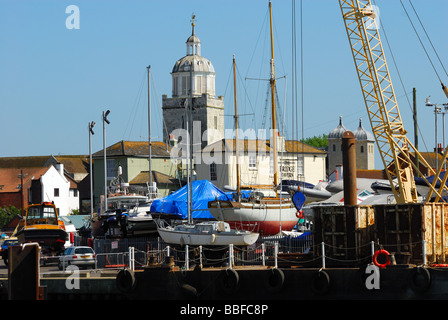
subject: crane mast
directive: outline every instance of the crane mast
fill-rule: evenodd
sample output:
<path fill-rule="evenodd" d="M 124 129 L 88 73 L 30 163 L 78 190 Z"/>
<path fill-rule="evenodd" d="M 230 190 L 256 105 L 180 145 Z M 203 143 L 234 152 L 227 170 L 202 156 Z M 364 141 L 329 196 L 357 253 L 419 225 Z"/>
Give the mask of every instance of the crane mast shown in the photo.
<path fill-rule="evenodd" d="M 432 175 L 436 173 L 407 138 L 399 110 L 382 45 L 377 24 L 375 20 L 375 13 L 369 0 L 339 0 L 341 10 L 359 80 L 372 129 L 387 176 L 390 183 L 397 203 L 413 203 L 418 202 L 418 195 L 414 179 L 414 172 L 420 172 L 412 160 L 410 155 L 412 149 L 419 157 L 419 161 L 429 169 Z M 430 186 L 430 193 L 435 192 L 437 199 L 441 199 L 441 191 L 435 189 L 435 182 L 440 180 L 437 175 L 432 185 L 424 178 Z"/>

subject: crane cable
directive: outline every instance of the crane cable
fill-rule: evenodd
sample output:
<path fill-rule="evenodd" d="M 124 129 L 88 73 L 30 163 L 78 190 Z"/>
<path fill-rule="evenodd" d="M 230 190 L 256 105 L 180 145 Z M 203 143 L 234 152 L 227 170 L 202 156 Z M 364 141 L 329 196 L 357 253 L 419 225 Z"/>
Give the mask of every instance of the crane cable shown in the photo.
<path fill-rule="evenodd" d="M 403 0 L 399 0 L 411 24 L 413 29 L 429 61 L 441 84 L 442 88 L 442 89 L 447 97 L 448 99 L 448 90 L 443 83 L 440 76 L 435 67 L 422 41 L 409 15 L 402 1 Z M 446 75 L 448 76 L 448 74 L 438 54 L 436 49 L 434 47 L 430 38 L 423 25 L 423 24 L 412 3 L 411 0 L 409 0 L 409 2 L 419 22 L 425 34 L 428 39 L 430 44 L 436 55 Z"/>
<path fill-rule="evenodd" d="M 380 18 L 379 22 L 388 48 L 394 65 L 403 91 L 405 93 L 405 97 L 408 103 L 408 106 L 411 112 L 412 115 L 413 113 L 412 106 L 410 101 L 402 78 L 391 46 L 387 35 L 385 26 L 383 24 L 381 19 Z M 419 135 L 422 139 L 422 143 L 423 143 L 426 150 L 428 149 L 419 125 L 417 123 L 417 128 Z M 373 4 L 376 5 L 375 0 L 372 0 Z"/>

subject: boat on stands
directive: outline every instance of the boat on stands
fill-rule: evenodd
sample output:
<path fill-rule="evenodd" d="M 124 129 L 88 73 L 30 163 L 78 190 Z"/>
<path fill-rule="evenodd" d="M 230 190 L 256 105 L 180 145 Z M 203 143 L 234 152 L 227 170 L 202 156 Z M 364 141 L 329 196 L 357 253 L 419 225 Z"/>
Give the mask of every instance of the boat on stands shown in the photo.
<path fill-rule="evenodd" d="M 96 220 L 92 225 L 92 231 L 95 236 L 117 236 L 121 237 L 149 235 L 156 234 L 157 230 L 155 223 L 152 216 L 149 211 L 153 199 L 143 192 L 129 192 L 129 183 L 119 182 L 121 183 L 111 182 L 107 200 L 107 210 L 100 210 Z M 120 179 L 121 175 L 121 168 L 120 167 L 118 177 L 113 180 Z M 102 203 L 101 208 L 104 208 Z"/>
<path fill-rule="evenodd" d="M 238 156 L 239 150 L 236 93 L 235 66 L 235 57 L 234 59 L 235 120 L 236 144 L 236 166 L 237 184 L 236 201 L 228 200 L 216 200 L 209 202 L 208 207 L 210 212 L 217 220 L 221 220 L 229 223 L 232 228 L 241 229 L 257 232 L 263 235 L 272 235 L 292 230 L 302 217 L 301 209 L 306 198 L 300 191 L 296 191 L 295 195 L 299 198 L 295 203 L 287 192 L 282 192 L 277 184 L 277 170 L 274 170 L 274 176 L 273 185 L 267 186 L 253 186 L 248 188 L 251 190 L 250 196 L 246 198 L 241 197 L 241 190 L 239 174 L 239 161 Z M 275 117 L 275 81 L 272 24 L 271 3 L 269 2 L 270 19 L 271 27 L 271 104 L 273 141 L 273 164 L 274 168 L 278 168 L 277 163 L 277 133 Z"/>
<path fill-rule="evenodd" d="M 159 234 L 166 243 L 183 246 L 185 245 L 202 246 L 226 246 L 230 244 L 241 246 L 246 246 L 254 244 L 257 240 L 260 234 L 244 230 L 238 230 L 232 229 L 228 223 L 221 221 L 207 221 L 193 224 L 180 224 L 175 226 L 161 225 L 158 229 Z"/>
<path fill-rule="evenodd" d="M 66 231 L 64 221 L 59 220 L 58 211 L 54 203 L 52 202 L 43 202 L 39 204 L 32 204 L 27 207 L 25 217 L 20 221 L 16 230 L 14 233 L 20 243 L 25 243 L 34 242 L 38 243 L 41 247 L 46 248 L 54 252 L 62 252 L 68 236 Z"/>

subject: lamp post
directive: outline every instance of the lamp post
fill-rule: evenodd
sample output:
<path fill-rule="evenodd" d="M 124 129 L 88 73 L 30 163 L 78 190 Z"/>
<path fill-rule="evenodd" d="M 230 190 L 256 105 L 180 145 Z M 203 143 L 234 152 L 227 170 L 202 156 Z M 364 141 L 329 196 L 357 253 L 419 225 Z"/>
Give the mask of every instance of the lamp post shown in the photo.
<path fill-rule="evenodd" d="M 107 110 L 105 113 L 103 110 L 102 120 L 103 118 L 103 145 L 104 165 L 104 211 L 107 211 L 107 170 L 106 151 L 106 123 L 110 125 L 110 121 L 107 118 L 111 110 Z"/>
<path fill-rule="evenodd" d="M 442 109 L 440 104 L 434 104 L 430 102 L 430 96 L 428 96 L 425 101 L 425 105 L 428 107 L 434 107 L 435 121 L 435 154 L 436 166 L 435 170 L 439 169 L 438 168 L 438 150 L 437 129 L 437 114 L 442 114 L 443 120 L 443 124 L 442 122 L 443 128 L 443 146 L 445 149 L 445 129 L 444 116 L 446 112 L 447 114 L 448 108 L 448 103 L 445 103 L 441 105 L 444 106 L 445 112 L 442 112 Z M 446 170 L 446 163 L 445 165 L 444 164 Z"/>
<path fill-rule="evenodd" d="M 94 211 L 93 200 L 93 182 L 92 157 L 92 149 L 91 136 L 94 135 L 93 128 L 94 127 L 96 123 L 93 121 L 91 121 L 88 126 L 89 132 L 89 163 L 90 169 L 89 173 L 90 177 L 90 198 L 91 216 L 92 216 Z"/>

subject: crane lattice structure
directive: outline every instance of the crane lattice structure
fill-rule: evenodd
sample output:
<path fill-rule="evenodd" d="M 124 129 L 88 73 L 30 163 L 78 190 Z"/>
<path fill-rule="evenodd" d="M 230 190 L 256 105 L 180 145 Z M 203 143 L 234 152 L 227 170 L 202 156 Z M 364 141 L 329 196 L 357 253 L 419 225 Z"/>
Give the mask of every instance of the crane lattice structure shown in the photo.
<path fill-rule="evenodd" d="M 428 203 L 433 192 L 436 194 L 436 201 L 442 200 L 441 195 L 443 188 L 448 189 L 445 185 L 446 175 L 443 183 L 439 176 L 442 166 L 438 170 L 437 174 L 408 139 L 402 121 L 389 72 L 381 41 L 375 13 L 369 0 L 339 0 L 341 10 L 358 76 L 372 129 L 387 176 L 390 182 L 397 204 L 418 202 L 418 195 L 414 179 L 414 171 L 420 173 L 419 168 L 415 165 L 410 156 L 412 150 L 421 163 L 426 166 L 435 177 L 432 184 L 422 175 L 421 175 L 431 187 L 426 199 Z M 437 181 L 442 182 L 439 190 L 434 189 Z M 446 159 L 447 153 L 445 151 L 443 164 Z M 397 179 L 396 184 L 393 179 Z"/>

